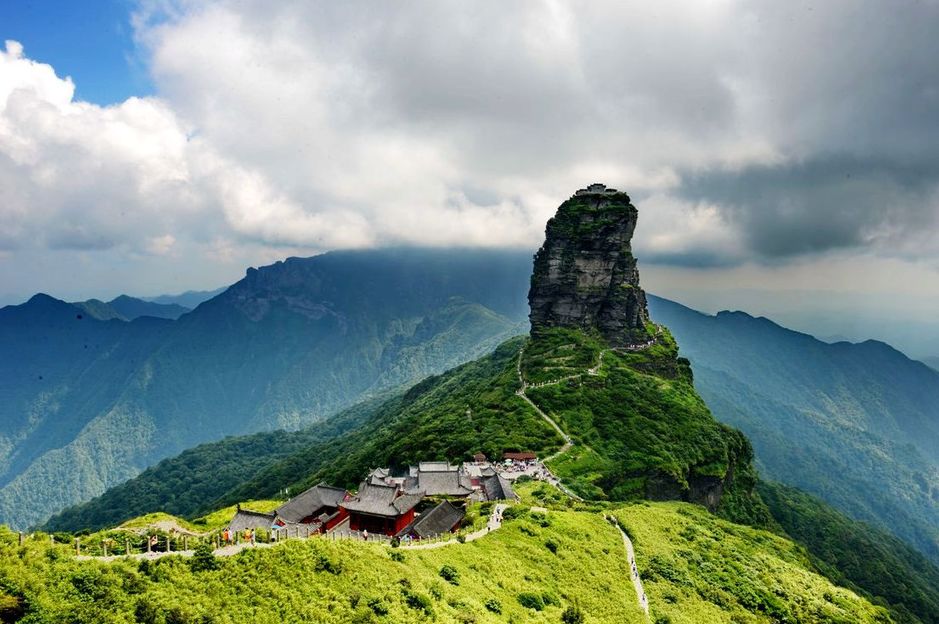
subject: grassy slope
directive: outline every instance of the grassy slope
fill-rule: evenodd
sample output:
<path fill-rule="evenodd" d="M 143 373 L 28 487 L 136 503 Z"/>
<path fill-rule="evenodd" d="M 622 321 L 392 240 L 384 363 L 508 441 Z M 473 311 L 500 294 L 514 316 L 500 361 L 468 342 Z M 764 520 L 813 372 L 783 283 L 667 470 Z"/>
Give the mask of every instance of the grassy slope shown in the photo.
<path fill-rule="evenodd" d="M 293 542 L 270 549 L 250 551 L 222 561 L 220 571 L 194 572 L 182 560 L 168 559 L 155 564 L 74 562 L 65 546 L 52 550 L 43 537 L 19 550 L 11 534 L 0 534 L 0 606 L 13 595 L 32 607 L 31 621 L 135 622 L 135 613 L 156 612 L 155 622 L 175 617 L 178 622 L 248 622 L 260 624 L 288 621 L 335 622 L 421 622 L 429 619 L 420 604 L 427 604 L 435 622 L 558 622 L 562 611 L 575 600 L 595 623 L 642 622 L 632 589 L 616 581 L 629 573 L 617 533 L 596 514 L 559 512 L 550 514 L 549 527 L 530 519 L 513 520 L 496 533 L 474 542 L 433 550 L 403 552 L 403 561 L 392 561 L 390 548 L 371 544 L 323 541 Z M 522 606 L 516 596 L 526 592 L 548 597 L 550 604 L 539 612 Z M 444 581 L 438 573 L 444 564 L 454 567 L 459 575 L 458 586 Z M 495 600 L 501 607 L 501 616 L 487 609 L 485 602 Z M 555 555 L 544 545 L 549 539 L 559 546 Z"/>
<path fill-rule="evenodd" d="M 850 590 L 839 588 L 815 572 L 801 548 L 792 542 L 767 532 L 723 521 L 697 506 L 680 503 L 638 503 L 615 511 L 615 515 L 633 538 L 637 561 L 657 622 L 727 624 L 783 622 L 887 622 L 891 619 L 884 608 L 874 606 Z"/>
<path fill-rule="evenodd" d="M 394 551 L 386 546 L 356 542 L 296 541 L 219 560 L 219 571 L 193 571 L 188 561 L 170 557 L 153 564 L 122 560 L 111 563 L 75 562 L 67 546 L 51 546 L 41 533 L 19 548 L 14 535 L 0 528 L 0 618 L 21 610 L 25 622 L 248 622 L 261 624 L 286 621 L 345 622 L 558 622 L 563 609 L 576 604 L 593 624 L 642 622 L 619 533 L 603 519 L 607 503 L 573 504 L 547 485 L 531 483 L 517 487 L 523 498 L 519 518 L 507 519 L 502 529 L 474 542 L 421 551 Z M 655 622 L 759 623 L 768 622 L 890 622 L 884 610 L 818 576 L 798 546 L 770 533 L 722 521 L 697 506 L 681 503 L 639 503 L 612 509 L 633 537 Z M 521 606 L 520 594 L 535 594 L 548 604 L 540 611 Z M 439 574 L 444 564 L 457 570 L 458 584 L 447 583 Z M 530 503 L 550 507 L 547 514 L 526 512 Z"/>
<path fill-rule="evenodd" d="M 405 395 L 392 399 L 378 408 L 368 423 L 362 427 L 326 444 L 314 445 L 272 466 L 227 495 L 224 500 L 228 503 L 255 496 L 268 496 L 287 486 L 294 490 L 325 480 L 344 487 L 355 487 L 369 468 L 379 466 L 403 467 L 421 460 L 467 461 L 478 450 L 496 458 L 505 450 L 531 450 L 549 452 L 560 447 L 562 442 L 555 432 L 521 399 L 513 394 L 516 388 L 515 363 L 524 338 L 516 338 L 503 343 L 491 354 L 441 375 L 429 378 L 411 388 Z"/>

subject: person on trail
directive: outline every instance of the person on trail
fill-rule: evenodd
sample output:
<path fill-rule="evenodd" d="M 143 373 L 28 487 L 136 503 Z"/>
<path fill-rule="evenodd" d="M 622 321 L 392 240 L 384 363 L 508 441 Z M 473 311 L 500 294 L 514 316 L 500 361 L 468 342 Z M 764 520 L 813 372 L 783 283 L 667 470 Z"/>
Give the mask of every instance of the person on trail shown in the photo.
<path fill-rule="evenodd" d="M 250 536 L 250 541 L 252 546 L 254 546 L 256 542 L 256 534 L 254 529 L 251 529 Z"/>
<path fill-rule="evenodd" d="M 368 533 L 367 529 L 363 531 L 363 539 L 366 541 L 368 541 Z"/>

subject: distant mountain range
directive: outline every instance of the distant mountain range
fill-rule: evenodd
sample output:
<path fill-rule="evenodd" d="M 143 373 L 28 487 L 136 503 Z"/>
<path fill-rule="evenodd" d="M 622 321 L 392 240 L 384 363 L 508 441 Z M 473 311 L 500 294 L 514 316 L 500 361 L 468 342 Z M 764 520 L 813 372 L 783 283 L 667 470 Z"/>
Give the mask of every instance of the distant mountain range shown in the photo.
<path fill-rule="evenodd" d="M 694 370 L 696 386 L 717 418 L 742 430 L 752 441 L 762 476 L 793 485 L 817 495 L 853 517 L 882 526 L 939 563 L 939 373 L 880 342 L 830 344 L 741 312 L 722 312 L 714 316 L 702 314 L 671 301 L 650 297 L 651 316 L 671 329 Z"/>
<path fill-rule="evenodd" d="M 939 371 L 939 357 L 926 357 L 921 360 L 928 366 L 929 366 L 935 370 Z"/>
<path fill-rule="evenodd" d="M 203 442 L 256 431 L 298 428 L 318 421 L 361 400 L 452 367 L 488 351 L 509 336 L 527 330 L 525 298 L 531 256 L 526 252 L 386 250 L 332 253 L 306 259 L 294 258 L 258 269 L 249 269 L 245 278 L 177 320 L 136 315 L 143 310 L 168 310 L 119 298 L 104 305 L 131 322 L 120 320 L 103 308 L 86 304 L 74 305 L 39 294 L 24 304 L 0 309 L 0 457 L 0 522 L 23 528 L 40 521 L 62 508 L 94 497 L 163 458 Z"/>
<path fill-rule="evenodd" d="M 125 295 L 122 295 L 108 302 L 104 302 L 97 299 L 91 299 L 81 302 L 74 302 L 73 305 L 81 309 L 92 318 L 105 321 L 114 319 L 129 321 L 145 316 L 175 320 L 192 309 L 174 303 L 164 304 L 151 302 Z"/>
<path fill-rule="evenodd" d="M 190 309 L 194 309 L 200 304 L 208 300 L 225 291 L 227 286 L 212 290 L 202 291 L 191 290 L 175 295 L 161 295 L 154 297 L 140 297 L 142 300 L 158 304 L 169 305 L 178 305 Z"/>

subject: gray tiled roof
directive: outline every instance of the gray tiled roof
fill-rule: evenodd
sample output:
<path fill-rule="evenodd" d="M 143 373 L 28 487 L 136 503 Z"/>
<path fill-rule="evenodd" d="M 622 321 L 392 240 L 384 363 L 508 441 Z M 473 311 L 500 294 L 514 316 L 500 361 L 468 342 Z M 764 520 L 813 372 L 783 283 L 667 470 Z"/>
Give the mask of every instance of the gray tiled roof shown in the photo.
<path fill-rule="evenodd" d="M 486 493 L 486 498 L 491 501 L 494 500 L 510 500 L 515 498 L 514 492 L 508 480 L 497 474 L 487 478 L 482 482 L 482 486 Z"/>
<path fill-rule="evenodd" d="M 288 501 L 275 511 L 277 517 L 288 523 L 296 523 L 311 515 L 317 515 L 329 508 L 338 508 L 342 500 L 346 497 L 347 493 L 344 489 L 334 487 L 321 483 L 309 489 Z"/>
<path fill-rule="evenodd" d="M 419 462 L 418 466 L 418 470 L 422 472 L 438 472 L 457 471 L 459 466 L 452 465 L 446 461 L 426 461 L 424 462 Z"/>
<path fill-rule="evenodd" d="M 416 482 L 409 479 L 408 490 L 414 493 L 421 492 L 426 496 L 467 496 L 472 493 L 472 485 L 468 478 L 460 472 L 454 471 L 418 471 Z"/>
<path fill-rule="evenodd" d="M 273 522 L 275 517 L 273 513 L 264 513 L 243 509 L 239 509 L 229 524 L 229 529 L 235 531 L 242 531 L 247 529 L 270 528 Z"/>
<path fill-rule="evenodd" d="M 418 504 L 423 496 L 419 494 L 406 494 L 398 495 L 398 490 L 396 486 L 371 483 L 367 481 L 361 484 L 358 494 L 350 500 L 344 502 L 342 506 L 349 511 L 380 516 L 395 517 L 407 512 Z"/>
<path fill-rule="evenodd" d="M 449 532 L 463 519 L 465 512 L 462 508 L 457 507 L 448 501 L 443 501 L 432 509 L 424 513 L 407 527 L 399 533 L 399 535 L 410 534 L 425 538 Z"/>

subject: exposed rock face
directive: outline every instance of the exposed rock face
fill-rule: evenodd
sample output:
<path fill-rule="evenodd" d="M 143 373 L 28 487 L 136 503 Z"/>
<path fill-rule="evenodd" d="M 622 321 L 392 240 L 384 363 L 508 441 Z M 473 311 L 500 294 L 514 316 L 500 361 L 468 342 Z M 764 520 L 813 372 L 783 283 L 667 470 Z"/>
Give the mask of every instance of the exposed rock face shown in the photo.
<path fill-rule="evenodd" d="M 631 249 L 631 240 L 639 214 L 626 194 L 597 183 L 579 191 L 560 206 L 556 214 L 547 224 L 545 242 L 536 255 L 529 294 L 530 316 L 533 334 L 542 328 L 565 327 L 599 331 L 613 346 L 625 346 L 644 342 L 651 338 L 646 327 L 649 320 L 645 295 L 639 285 L 639 273 Z"/>

